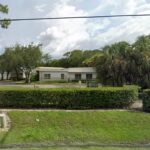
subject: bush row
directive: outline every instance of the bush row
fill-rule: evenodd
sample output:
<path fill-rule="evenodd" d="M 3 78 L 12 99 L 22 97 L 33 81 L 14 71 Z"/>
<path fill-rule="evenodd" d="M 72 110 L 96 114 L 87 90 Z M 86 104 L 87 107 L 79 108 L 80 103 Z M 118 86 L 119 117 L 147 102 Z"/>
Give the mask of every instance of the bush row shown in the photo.
<path fill-rule="evenodd" d="M 142 93 L 143 106 L 143 110 L 149 112 L 150 112 L 150 89 L 146 89 L 148 90 L 144 90 L 143 95 Z"/>
<path fill-rule="evenodd" d="M 56 108 L 75 109 L 84 109 L 105 108 L 121 108 L 128 107 L 133 101 L 137 99 L 138 95 L 138 89 L 135 87 L 125 87 L 115 88 L 103 87 L 105 88 L 100 88 L 70 89 L 0 89 L 0 107 L 3 108 L 9 107 L 12 108 L 44 108 L 42 107 L 49 108 Z"/>

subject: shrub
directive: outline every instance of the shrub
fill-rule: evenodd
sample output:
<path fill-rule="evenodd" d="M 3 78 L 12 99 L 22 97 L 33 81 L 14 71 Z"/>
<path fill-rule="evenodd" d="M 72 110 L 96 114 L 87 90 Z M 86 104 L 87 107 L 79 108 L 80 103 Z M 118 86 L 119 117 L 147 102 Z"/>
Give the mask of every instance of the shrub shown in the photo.
<path fill-rule="evenodd" d="M 146 89 L 148 90 L 144 90 L 142 97 L 143 103 L 143 110 L 149 112 L 150 112 L 150 89 Z"/>
<path fill-rule="evenodd" d="M 30 78 L 31 82 L 39 81 L 39 74 L 37 72 L 36 74 L 32 74 L 31 76 L 31 80 Z"/>
<path fill-rule="evenodd" d="M 0 107 L 2 108 L 6 107 L 17 108 L 43 108 L 41 107 L 50 108 L 59 108 L 80 109 L 84 109 L 105 108 L 121 108 L 128 107 L 133 101 L 137 99 L 138 93 L 138 89 L 135 87 L 125 87 L 117 88 L 106 87 L 102 88 L 96 88 L 90 89 L 92 88 L 78 89 L 0 89 Z"/>

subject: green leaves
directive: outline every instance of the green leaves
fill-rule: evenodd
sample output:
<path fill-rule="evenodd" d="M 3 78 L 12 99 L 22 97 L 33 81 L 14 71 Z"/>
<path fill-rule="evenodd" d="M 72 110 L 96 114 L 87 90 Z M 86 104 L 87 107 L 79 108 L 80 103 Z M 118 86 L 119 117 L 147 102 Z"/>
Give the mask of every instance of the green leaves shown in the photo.
<path fill-rule="evenodd" d="M 9 24 L 10 26 L 11 21 L 8 19 L 3 19 L 3 21 L 0 21 L 0 24 L 2 28 L 8 28 Z"/>
<path fill-rule="evenodd" d="M 3 70 L 7 72 L 15 72 L 16 76 L 17 81 L 18 80 L 20 79 L 19 74 L 23 72 L 23 70 L 26 76 L 26 81 L 30 83 L 31 71 L 39 65 L 41 61 L 42 53 L 40 47 L 40 45 L 34 45 L 32 42 L 30 45 L 24 46 L 17 44 L 13 47 L 10 47 L 6 48 L 4 54 L 3 53 L 0 57 L 0 71 Z"/>
<path fill-rule="evenodd" d="M 137 99 L 138 95 L 138 89 L 137 87 L 133 87 L 127 86 L 129 87 L 114 88 L 110 87 L 102 88 L 93 88 L 77 89 L 71 88 L 73 89 L 35 89 L 0 89 L 0 107 L 25 108 L 40 108 L 44 107 L 49 108 L 57 108 L 78 109 L 85 109 L 106 108 L 122 108 L 129 107 L 130 104 Z"/>
<path fill-rule="evenodd" d="M 0 12 L 5 13 L 7 14 L 8 12 L 8 7 L 9 6 L 0 4 Z"/>
<path fill-rule="evenodd" d="M 147 88 L 150 87 L 150 35 L 146 35 L 148 36 L 142 36 L 138 38 L 136 42 L 131 45 L 126 42 L 121 42 L 115 43 L 111 45 L 106 46 L 102 49 L 103 53 L 103 56 L 96 59 L 96 64 L 98 79 L 105 85 L 120 86 L 126 84 L 135 84 L 139 85 L 143 88 Z"/>
<path fill-rule="evenodd" d="M 0 18 L 1 19 L 0 24 L 1 27 L 4 28 L 8 28 L 9 24 L 10 26 L 11 21 L 8 19 L 2 19 Z M 8 9 L 9 10 L 7 5 L 4 5 L 0 4 L 0 12 L 6 14 L 8 13 Z"/>

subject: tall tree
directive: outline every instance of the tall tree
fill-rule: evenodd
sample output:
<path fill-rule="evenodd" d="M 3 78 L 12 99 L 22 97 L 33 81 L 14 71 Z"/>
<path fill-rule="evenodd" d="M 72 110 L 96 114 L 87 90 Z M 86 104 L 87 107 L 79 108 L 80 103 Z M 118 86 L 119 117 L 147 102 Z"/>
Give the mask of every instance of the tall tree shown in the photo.
<path fill-rule="evenodd" d="M 34 43 L 30 44 L 27 46 L 23 46 L 21 47 L 23 60 L 23 64 L 22 68 L 25 73 L 26 78 L 26 82 L 29 83 L 30 83 L 31 73 L 33 69 L 37 67 L 40 64 L 42 56 L 41 48 L 40 50 L 41 45 L 34 45 L 32 44 Z"/>
<path fill-rule="evenodd" d="M 13 72 L 14 67 L 13 54 L 12 48 L 6 48 L 4 54 L 2 55 L 4 62 L 5 71 L 7 72 L 7 81 L 9 79 L 9 75 L 12 70 Z"/>
<path fill-rule="evenodd" d="M 0 69 L 1 79 L 0 80 L 3 80 L 4 79 L 4 75 L 5 69 L 6 68 L 5 65 L 5 60 L 2 54 L 0 57 Z"/>
<path fill-rule="evenodd" d="M 114 44 L 106 46 L 102 49 L 103 53 L 103 55 L 97 59 L 96 66 L 97 71 L 99 80 L 104 84 L 107 85 L 119 86 L 124 84 L 124 73 L 126 66 L 125 60 L 126 56 L 126 52 L 129 46 L 130 45 L 126 42 L 119 42 Z"/>

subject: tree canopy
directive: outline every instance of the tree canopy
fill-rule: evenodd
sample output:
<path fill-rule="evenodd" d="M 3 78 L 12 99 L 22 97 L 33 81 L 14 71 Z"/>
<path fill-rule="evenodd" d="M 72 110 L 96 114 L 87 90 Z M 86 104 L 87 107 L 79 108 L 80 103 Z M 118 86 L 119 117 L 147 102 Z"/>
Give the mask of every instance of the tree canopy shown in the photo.
<path fill-rule="evenodd" d="M 96 67 L 99 81 L 103 84 L 106 85 L 120 86 L 124 84 L 135 84 L 139 85 L 143 88 L 147 88 L 150 87 L 150 37 L 149 35 L 147 36 L 141 36 L 131 45 L 126 42 L 120 42 L 110 45 L 106 46 L 102 49 L 103 55 L 97 58 L 95 67 Z"/>
<path fill-rule="evenodd" d="M 4 72 L 7 72 L 7 78 L 9 74 L 9 73 L 13 71 L 16 73 L 17 79 L 19 79 L 19 74 L 20 72 L 24 72 L 25 74 L 26 82 L 28 83 L 30 82 L 31 74 L 32 70 L 38 66 L 41 62 L 42 57 L 41 46 L 39 45 L 35 45 L 32 43 L 26 46 L 22 46 L 18 44 L 13 47 L 6 48 L 4 54 L 3 53 L 0 57 L 0 71 L 3 77 Z"/>
<path fill-rule="evenodd" d="M 87 63 L 86 62 L 92 57 L 96 55 L 102 54 L 101 53 L 101 51 L 99 50 L 73 50 L 68 52 L 67 52 L 62 56 L 64 57 L 59 59 L 55 60 L 57 59 L 52 60 L 50 64 L 49 65 L 49 66 L 58 67 L 67 67 L 65 68 L 72 67 L 85 67 L 90 65 Z"/>

